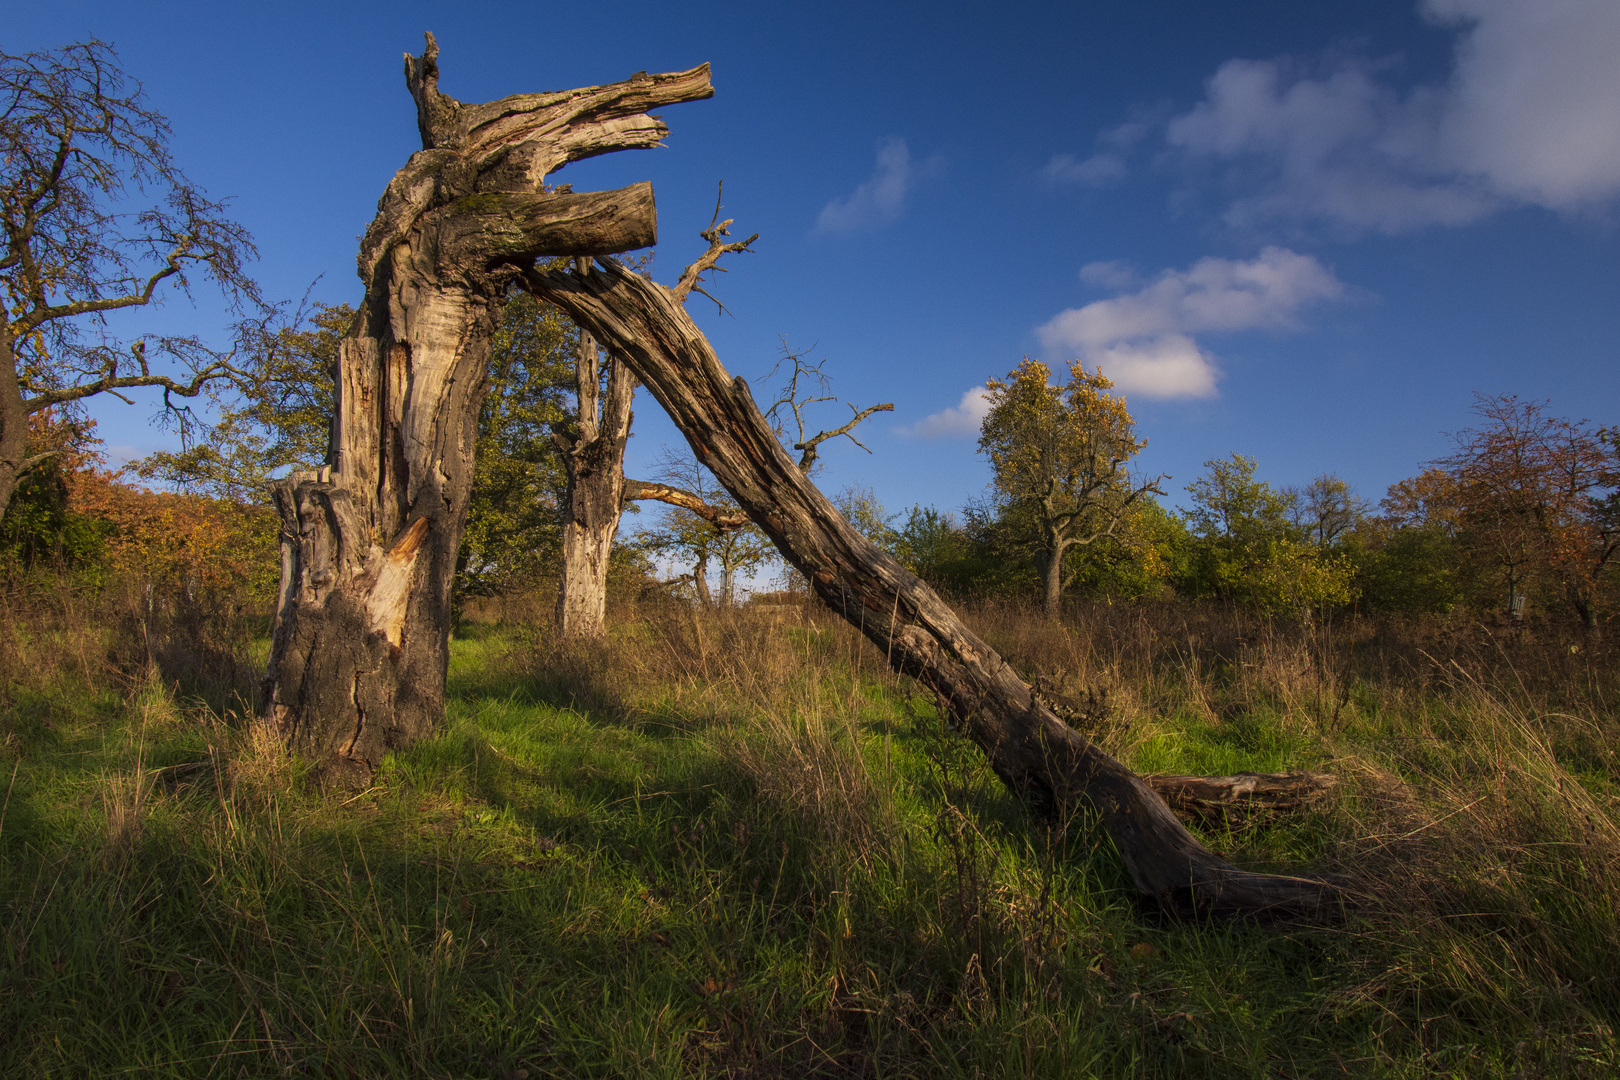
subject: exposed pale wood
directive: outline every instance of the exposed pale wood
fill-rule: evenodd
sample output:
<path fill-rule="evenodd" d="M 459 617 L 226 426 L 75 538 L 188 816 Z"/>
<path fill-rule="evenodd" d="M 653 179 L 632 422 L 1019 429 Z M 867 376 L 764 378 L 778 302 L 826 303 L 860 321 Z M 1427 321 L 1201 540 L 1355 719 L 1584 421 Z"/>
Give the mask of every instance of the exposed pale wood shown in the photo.
<path fill-rule="evenodd" d="M 664 483 L 636 480 L 626 478 L 623 496 L 625 502 L 638 501 L 657 501 L 689 510 L 703 519 L 717 530 L 723 532 L 743 527 L 749 520 L 746 514 L 722 512 L 698 495 L 688 490 Z"/>
<path fill-rule="evenodd" d="M 601 355 L 589 333 L 579 332 L 576 384 L 575 430 L 569 434 L 554 431 L 568 478 L 562 512 L 561 573 L 556 614 L 557 627 L 564 638 L 598 638 L 604 634 L 610 551 L 624 505 L 623 457 L 631 426 L 634 378 L 624 364 L 609 361 L 606 392 L 601 394 Z"/>
<path fill-rule="evenodd" d="M 487 104 L 464 104 L 438 91 L 438 47 L 430 35 L 421 58 L 407 58 L 406 82 L 416 103 L 423 146 L 391 180 L 360 246 L 358 269 L 367 293 L 340 349 L 329 467 L 288 477 L 273 493 L 282 521 L 283 578 L 265 687 L 264 716 L 334 784 L 365 784 L 387 751 L 429 734 L 442 717 L 450 622 L 450 587 L 471 488 L 477 415 L 486 389 L 488 351 L 512 280 L 537 257 L 619 252 L 649 245 L 657 238 L 651 185 L 581 194 L 545 186 L 547 176 L 571 162 L 620 149 L 655 146 L 668 129 L 646 110 L 711 95 L 707 65 L 667 75 L 638 74 L 620 83 L 549 94 L 519 95 Z M 615 521 L 622 499 L 614 488 L 604 502 Z"/>
<path fill-rule="evenodd" d="M 531 273 L 530 284 L 626 362 L 681 429 L 700 462 L 706 465 L 830 608 L 866 633 L 897 670 L 915 677 L 937 694 L 986 755 L 994 771 L 1011 789 L 1046 803 L 1091 805 L 1100 815 L 1139 890 L 1168 910 L 1267 916 L 1320 916 L 1342 902 L 1341 890 L 1321 880 L 1247 873 L 1214 856 L 1193 837 L 1147 783 L 1058 719 L 994 651 L 968 629 L 931 589 L 852 528 L 780 445 L 741 378 L 731 378 L 671 290 L 628 272 L 609 259 L 585 273 Z"/>
<path fill-rule="evenodd" d="M 376 581 L 367 598 L 370 630 L 381 634 L 391 646 L 398 648 L 401 644 L 403 627 L 415 560 L 430 527 L 429 518 L 421 517 L 405 530 L 381 562 Z"/>
<path fill-rule="evenodd" d="M 1255 823 L 1273 815 L 1300 810 L 1320 803 L 1337 788 L 1338 780 L 1330 775 L 1299 771 L 1271 774 L 1240 773 L 1228 776 L 1205 776 L 1154 774 L 1143 777 L 1178 816 L 1210 823 L 1242 826 Z"/>

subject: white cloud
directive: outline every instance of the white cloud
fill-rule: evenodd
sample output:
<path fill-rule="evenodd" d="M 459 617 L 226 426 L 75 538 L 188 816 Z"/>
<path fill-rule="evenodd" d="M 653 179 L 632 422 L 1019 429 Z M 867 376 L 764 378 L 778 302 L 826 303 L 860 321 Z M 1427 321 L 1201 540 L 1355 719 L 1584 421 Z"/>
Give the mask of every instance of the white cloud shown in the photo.
<path fill-rule="evenodd" d="M 1123 178 L 1128 171 L 1127 156 L 1130 150 L 1152 132 L 1154 126 L 1145 120 L 1137 119 L 1116 126 L 1100 133 L 1096 141 L 1103 149 L 1083 160 L 1069 154 L 1055 155 L 1041 171 L 1042 178 L 1051 183 L 1085 184 L 1091 186 L 1103 186 Z"/>
<path fill-rule="evenodd" d="M 929 439 L 978 435 L 990 407 L 988 392 L 981 384 L 966 391 L 958 405 L 928 416 L 912 427 L 898 429 L 898 433 Z"/>
<path fill-rule="evenodd" d="M 1091 262 L 1080 269 L 1079 276 L 1083 282 L 1116 291 L 1122 291 L 1140 284 L 1140 277 L 1134 268 L 1122 260 Z"/>
<path fill-rule="evenodd" d="M 1324 220 L 1353 229 L 1397 233 L 1430 225 L 1460 225 L 1517 202 L 1565 212 L 1591 209 L 1620 196 L 1620 65 L 1613 56 L 1620 39 L 1620 4 L 1613 0 L 1421 0 L 1425 17 L 1457 29 L 1453 68 L 1446 83 L 1396 91 L 1377 64 L 1344 59 L 1313 75 L 1286 61 L 1228 60 L 1207 82 L 1205 99 L 1164 126 L 1165 140 L 1190 158 L 1222 164 L 1237 194 L 1225 215 L 1236 226 L 1275 220 Z"/>
<path fill-rule="evenodd" d="M 1182 334 L 1168 333 L 1141 340 L 1089 347 L 1082 350 L 1089 366 L 1101 369 L 1121 391 L 1153 398 L 1197 397 L 1204 398 L 1215 396 L 1218 371 L 1212 357 L 1200 349 L 1192 338 Z"/>
<path fill-rule="evenodd" d="M 1614 0 L 1425 0 L 1422 10 L 1431 20 L 1463 27 L 1438 146 L 1439 157 L 1464 172 L 1485 176 L 1492 188 L 1512 198 L 1560 210 L 1578 209 L 1613 198 L 1620 190 L 1620 7 Z"/>
<path fill-rule="evenodd" d="M 1095 186 L 1102 186 L 1124 177 L 1127 171 L 1126 160 L 1121 154 L 1110 152 L 1103 152 L 1082 160 L 1066 154 L 1056 155 L 1041 171 L 1042 177 L 1050 182 L 1061 183 L 1077 183 Z"/>
<path fill-rule="evenodd" d="M 817 230 L 824 233 L 847 233 L 867 230 L 891 223 L 903 212 L 907 197 L 918 182 L 939 171 L 944 161 L 937 155 L 920 162 L 913 161 L 906 140 L 896 137 L 880 140 L 877 152 L 875 172 L 846 197 L 829 201 L 819 213 Z"/>
<path fill-rule="evenodd" d="M 1312 303 L 1342 297 L 1346 287 L 1313 257 L 1277 247 L 1266 247 L 1256 259 L 1247 262 L 1208 257 L 1184 271 L 1168 270 L 1137 291 L 1064 311 L 1036 331 L 1048 351 L 1065 351 L 1090 367 L 1099 367 L 1124 392 L 1159 398 L 1214 396 L 1218 372 L 1213 357 L 1199 346 L 1191 335 L 1294 326 L 1299 311 Z M 1090 280 L 1122 289 L 1132 283 L 1118 263 L 1093 263 L 1082 272 Z"/>

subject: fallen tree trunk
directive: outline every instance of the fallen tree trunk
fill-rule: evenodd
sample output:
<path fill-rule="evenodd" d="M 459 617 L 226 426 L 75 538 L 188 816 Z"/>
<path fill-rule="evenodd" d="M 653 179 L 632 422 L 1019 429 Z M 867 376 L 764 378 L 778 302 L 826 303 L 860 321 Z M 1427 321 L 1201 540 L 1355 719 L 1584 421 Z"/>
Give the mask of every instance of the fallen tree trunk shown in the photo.
<path fill-rule="evenodd" d="M 1061 721 L 995 651 L 972 633 L 931 589 L 856 531 L 788 455 L 759 411 L 743 379 L 730 377 L 673 292 L 606 259 L 584 272 L 531 271 L 526 278 L 539 297 L 554 303 L 625 362 L 680 428 L 696 454 L 825 602 L 874 642 L 896 670 L 911 676 L 935 692 L 986 755 L 993 770 L 1012 790 L 1046 804 L 1088 804 L 1099 813 L 1137 888 L 1167 911 L 1183 914 L 1321 917 L 1342 902 L 1339 888 L 1320 880 L 1245 872 L 1216 857 L 1194 838 L 1146 782 Z"/>
<path fill-rule="evenodd" d="M 1279 814 L 1304 809 L 1320 802 L 1335 790 L 1338 782 L 1333 776 L 1299 771 L 1275 774 L 1240 773 L 1228 776 L 1205 776 L 1154 774 L 1143 778 L 1179 817 L 1217 826 L 1245 827 Z"/>

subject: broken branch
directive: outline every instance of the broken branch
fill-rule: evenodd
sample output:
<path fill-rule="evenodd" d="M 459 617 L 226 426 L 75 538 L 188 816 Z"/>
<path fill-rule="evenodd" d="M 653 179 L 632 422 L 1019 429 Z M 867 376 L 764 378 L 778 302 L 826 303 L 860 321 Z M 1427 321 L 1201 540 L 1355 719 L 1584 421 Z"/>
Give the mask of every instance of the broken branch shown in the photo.
<path fill-rule="evenodd" d="M 716 264 L 723 255 L 747 251 L 760 234 L 756 233 L 742 241 L 725 243 L 722 238 L 730 235 L 729 228 L 734 219 L 730 219 L 720 222 L 718 216 L 721 209 L 722 181 L 719 186 L 716 205 L 709 228 L 700 232 L 700 236 L 709 242 L 709 248 L 692 264 L 686 267 L 673 291 L 677 299 L 683 303 L 694 289 L 715 303 L 722 313 L 725 309 L 723 304 L 698 285 L 703 274 L 711 271 L 726 272 Z"/>
<path fill-rule="evenodd" d="M 624 488 L 624 502 L 641 501 L 657 501 L 686 509 L 700 517 L 720 532 L 727 532 L 746 526 L 749 522 L 747 515 L 740 512 L 722 512 L 694 493 L 684 489 L 663 483 L 643 481 L 626 478 Z"/>

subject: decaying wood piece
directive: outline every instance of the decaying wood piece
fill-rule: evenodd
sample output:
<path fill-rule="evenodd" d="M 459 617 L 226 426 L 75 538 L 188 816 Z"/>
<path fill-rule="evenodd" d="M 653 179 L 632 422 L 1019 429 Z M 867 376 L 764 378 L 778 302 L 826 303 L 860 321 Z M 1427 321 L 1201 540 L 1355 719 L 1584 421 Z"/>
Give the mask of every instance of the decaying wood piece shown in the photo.
<path fill-rule="evenodd" d="M 1337 788 L 1338 780 L 1330 775 L 1298 771 L 1273 774 L 1241 773 L 1229 776 L 1200 776 L 1165 774 L 1149 775 L 1143 778 L 1179 817 L 1218 826 L 1245 827 L 1279 814 L 1304 809 L 1319 803 Z"/>
<path fill-rule="evenodd" d="M 673 291 L 626 271 L 610 259 L 587 272 L 531 272 L 529 282 L 539 295 L 559 306 L 627 364 L 678 425 L 696 454 L 830 607 L 866 634 L 898 670 L 919 680 L 936 693 L 987 756 L 997 775 L 1013 790 L 1048 804 L 1088 804 L 1099 813 L 1139 890 L 1172 912 L 1263 916 L 1322 916 L 1342 902 L 1339 889 L 1321 880 L 1247 873 L 1216 857 L 1194 838 L 1147 783 L 1065 724 L 1031 693 L 1031 688 L 929 588 L 850 526 L 780 445 L 742 379 L 729 376 Z"/>
<path fill-rule="evenodd" d="M 657 223 L 650 184 L 582 195 L 544 186 L 546 177 L 568 163 L 617 150 L 656 146 L 668 129 L 649 109 L 712 96 L 708 65 L 670 74 L 637 74 L 620 83 L 552 93 L 518 95 L 486 104 L 462 103 L 438 91 L 438 48 L 430 34 L 422 57 L 406 57 L 406 82 L 416 103 L 423 146 L 391 180 L 359 248 L 358 271 L 367 292 L 340 350 L 332 440 L 326 468 L 288 477 L 273 494 L 281 516 L 283 575 L 265 691 L 264 717 L 321 770 L 324 781 L 343 786 L 367 783 L 386 751 L 428 734 L 442 717 L 450 622 L 450 587 L 471 487 L 477 415 L 486 389 L 488 351 L 511 282 L 537 258 L 622 252 L 654 243 Z"/>

